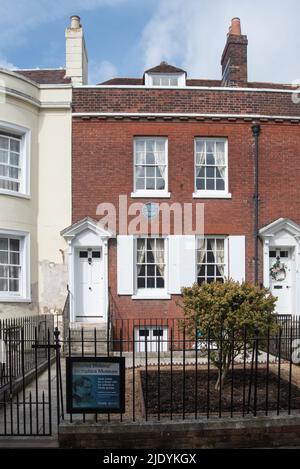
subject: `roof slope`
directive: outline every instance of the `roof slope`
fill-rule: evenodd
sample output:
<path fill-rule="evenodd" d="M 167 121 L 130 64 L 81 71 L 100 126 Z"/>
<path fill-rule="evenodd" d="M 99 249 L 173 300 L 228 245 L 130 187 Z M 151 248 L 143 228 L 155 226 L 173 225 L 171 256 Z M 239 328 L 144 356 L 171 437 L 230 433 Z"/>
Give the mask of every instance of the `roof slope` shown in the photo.
<path fill-rule="evenodd" d="M 14 72 L 34 81 L 39 84 L 66 84 L 71 83 L 71 79 L 65 77 L 66 71 L 65 69 L 39 69 L 25 70 L 19 69 L 14 71 Z"/>

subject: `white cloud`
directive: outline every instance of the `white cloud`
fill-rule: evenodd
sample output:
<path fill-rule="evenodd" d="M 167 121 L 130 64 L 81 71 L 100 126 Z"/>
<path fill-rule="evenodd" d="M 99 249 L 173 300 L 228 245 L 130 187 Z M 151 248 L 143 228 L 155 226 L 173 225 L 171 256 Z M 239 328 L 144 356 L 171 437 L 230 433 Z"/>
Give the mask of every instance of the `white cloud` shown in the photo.
<path fill-rule="evenodd" d="M 0 57 L 0 68 L 6 69 L 9 70 L 15 70 L 19 67 L 16 66 L 12 63 L 8 61 L 7 60 L 6 58 L 2 57 Z"/>
<path fill-rule="evenodd" d="M 190 77 L 220 78 L 221 73 L 220 64 L 221 55 L 225 44 L 227 31 L 232 17 L 239 16 L 241 20 L 243 33 L 248 35 L 249 42 L 248 53 L 248 67 L 250 80 L 290 82 L 300 76 L 299 56 L 300 42 L 298 19 L 300 14 L 300 5 L 298 0 L 273 0 L 272 4 L 258 0 L 217 0 L 213 2 L 209 0 L 161 0 L 158 7 L 144 29 L 140 43 L 140 47 L 144 56 L 144 68 L 156 65 L 162 60 L 166 60 L 187 70 Z"/>
<path fill-rule="evenodd" d="M 70 16 L 72 14 L 76 14 L 80 11 L 87 11 L 102 7 L 112 6 L 116 7 L 131 0 L 51 0 L 51 2 L 48 0 L 1 0 L 0 7 L 0 47 L 2 51 L 6 48 L 13 47 L 26 41 L 26 36 L 30 31 L 39 26 L 47 23 L 51 25 L 52 22 L 58 19 Z"/>
<path fill-rule="evenodd" d="M 95 84 L 100 83 L 109 79 L 113 78 L 117 76 L 117 69 L 114 64 L 109 61 L 105 60 L 104 60 L 99 63 L 93 62 L 92 62 L 89 67 L 89 83 L 91 84 Z"/>

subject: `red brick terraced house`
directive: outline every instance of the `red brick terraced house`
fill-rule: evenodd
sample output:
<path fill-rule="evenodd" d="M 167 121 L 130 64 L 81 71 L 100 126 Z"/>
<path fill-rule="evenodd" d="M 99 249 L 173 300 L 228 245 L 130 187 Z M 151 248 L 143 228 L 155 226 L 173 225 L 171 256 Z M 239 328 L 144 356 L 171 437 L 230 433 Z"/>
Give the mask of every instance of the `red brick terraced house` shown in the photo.
<path fill-rule="evenodd" d="M 221 281 L 227 277 L 266 285 L 278 297 L 277 313 L 300 315 L 300 105 L 296 90 L 290 85 L 247 82 L 247 36 L 242 35 L 239 18 L 232 21 L 221 60 L 222 76 L 220 80 L 190 79 L 185 71 L 164 62 L 145 72 L 142 78 L 115 78 L 95 86 L 75 86 L 73 91 L 72 172 L 72 225 L 61 233 L 69 244 L 70 324 L 107 324 L 109 313 L 120 319 L 135 319 L 135 336 L 141 341 L 143 337 L 168 336 L 167 322 L 182 315 L 178 302 L 182 287 L 198 282 Z M 204 206 L 204 234 L 177 232 L 172 216 L 168 232 L 133 234 L 125 231 L 118 212 L 126 196 L 127 208 L 136 203 L 142 204 L 144 217 L 152 218 L 159 217 L 159 207 L 178 203 Z M 115 231 L 100 221 L 98 206 L 102 203 L 109 203 L 116 208 L 117 222 Z M 129 213 L 129 222 L 135 217 Z"/>

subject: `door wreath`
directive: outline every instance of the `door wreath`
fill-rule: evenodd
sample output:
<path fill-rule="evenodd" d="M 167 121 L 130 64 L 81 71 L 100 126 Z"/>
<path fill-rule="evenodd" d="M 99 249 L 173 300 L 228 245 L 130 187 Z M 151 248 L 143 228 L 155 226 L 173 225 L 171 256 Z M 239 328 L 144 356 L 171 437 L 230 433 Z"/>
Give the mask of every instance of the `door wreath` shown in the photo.
<path fill-rule="evenodd" d="M 273 280 L 277 281 L 281 281 L 285 280 L 286 276 L 286 271 L 287 267 L 284 263 L 280 262 L 280 258 L 279 255 L 276 259 L 276 261 L 272 266 L 270 269 L 270 274 Z"/>

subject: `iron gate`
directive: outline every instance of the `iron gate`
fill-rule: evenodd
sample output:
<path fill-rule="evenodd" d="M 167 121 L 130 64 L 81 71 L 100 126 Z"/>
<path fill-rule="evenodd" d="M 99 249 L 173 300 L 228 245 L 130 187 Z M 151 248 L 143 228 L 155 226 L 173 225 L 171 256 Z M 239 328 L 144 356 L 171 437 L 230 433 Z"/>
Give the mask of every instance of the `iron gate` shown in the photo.
<path fill-rule="evenodd" d="M 3 321 L 0 326 L 0 436 L 50 436 L 57 427 L 63 409 L 62 400 L 62 384 L 60 362 L 60 348 L 58 334 L 58 329 L 54 330 L 53 315 L 48 317 L 34 317 L 11 321 Z"/>

